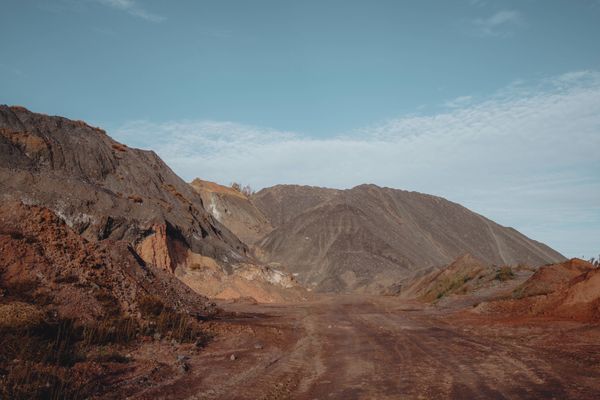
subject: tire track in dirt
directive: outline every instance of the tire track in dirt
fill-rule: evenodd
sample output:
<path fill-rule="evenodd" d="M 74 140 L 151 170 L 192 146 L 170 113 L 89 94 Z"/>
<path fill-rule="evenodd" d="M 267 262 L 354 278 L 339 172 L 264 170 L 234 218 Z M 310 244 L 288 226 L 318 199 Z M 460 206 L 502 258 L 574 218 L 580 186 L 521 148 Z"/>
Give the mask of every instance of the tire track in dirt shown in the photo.
<path fill-rule="evenodd" d="M 568 359 L 558 360 L 558 353 L 529 346 L 526 342 L 498 336 L 502 329 L 485 333 L 472 327 L 468 330 L 446 318 L 440 318 L 445 311 L 420 308 L 401 308 L 415 305 L 378 298 L 355 296 L 342 296 L 306 304 L 282 307 L 280 311 L 281 319 L 275 324 L 294 340 L 285 339 L 276 346 L 267 347 L 260 361 L 253 362 L 250 354 L 243 359 L 245 367 L 211 389 L 210 396 L 196 398 L 253 400 L 287 399 L 310 400 L 338 399 L 351 400 L 374 399 L 414 399 L 431 398 L 454 399 L 485 399 L 596 398 L 600 388 L 591 378 L 600 376 L 597 368 L 588 368 L 587 376 L 581 377 L 574 365 L 581 369 L 581 364 Z M 254 328 L 260 331 L 260 322 Z"/>

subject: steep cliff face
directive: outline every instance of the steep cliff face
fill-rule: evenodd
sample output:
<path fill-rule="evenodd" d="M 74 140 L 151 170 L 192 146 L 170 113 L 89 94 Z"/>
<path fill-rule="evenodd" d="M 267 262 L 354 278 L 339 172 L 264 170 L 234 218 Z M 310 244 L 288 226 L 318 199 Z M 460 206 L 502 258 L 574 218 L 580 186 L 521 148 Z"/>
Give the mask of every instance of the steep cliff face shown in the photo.
<path fill-rule="evenodd" d="M 377 291 L 423 268 L 445 265 L 467 252 L 488 265 L 501 265 L 523 263 L 535 266 L 564 260 L 563 256 L 545 245 L 530 239 L 513 229 L 502 226 L 457 204 L 435 196 L 368 185 L 363 185 L 347 190 L 340 190 L 285 185 L 264 189 L 250 199 L 269 219 L 275 229 L 257 243 L 264 261 L 282 263 L 296 274 L 299 281 L 322 291 L 336 291 L 357 290 Z"/>
<path fill-rule="evenodd" d="M 146 261 L 171 271 L 177 267 L 175 249 L 178 246 L 214 259 L 225 264 L 245 258 L 247 247 L 204 209 L 200 196 L 182 180 L 153 152 L 130 148 L 111 139 L 104 131 L 79 121 L 33 113 L 21 107 L 0 106 L 0 197 L 2 201 L 15 200 L 47 207 L 66 221 L 68 225 L 88 240 L 99 241 L 107 239 L 122 240 L 132 243 Z"/>

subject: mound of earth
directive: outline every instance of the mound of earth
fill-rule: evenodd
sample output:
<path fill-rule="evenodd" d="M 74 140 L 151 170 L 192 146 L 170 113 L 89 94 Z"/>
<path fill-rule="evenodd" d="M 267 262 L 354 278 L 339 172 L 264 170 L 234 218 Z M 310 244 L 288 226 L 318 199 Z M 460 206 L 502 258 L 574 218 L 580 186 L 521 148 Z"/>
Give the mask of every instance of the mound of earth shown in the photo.
<path fill-rule="evenodd" d="M 576 258 L 564 262 L 556 264 L 542 266 L 533 274 L 531 278 L 524 283 L 515 290 L 514 295 L 517 298 L 521 298 L 533 296 L 549 294 L 568 284 L 571 280 L 579 276 L 584 273 L 594 269 L 594 266 L 589 262 Z"/>
<path fill-rule="evenodd" d="M 246 195 L 230 187 L 226 187 L 213 182 L 196 179 L 190 183 L 193 188 L 201 197 L 207 210 L 211 213 L 213 217 L 223 224 L 247 245 L 252 245 L 271 231 L 272 229 L 271 225 L 265 216 L 249 199 Z"/>
<path fill-rule="evenodd" d="M 405 286 L 404 290 L 400 289 L 399 292 L 404 297 L 408 297 L 417 298 L 424 301 L 433 301 L 448 295 L 458 293 L 465 293 L 470 290 L 494 270 L 469 254 L 465 254 L 457 259 L 446 267 L 431 272 L 414 280 Z"/>
<path fill-rule="evenodd" d="M 321 291 L 357 291 L 380 292 L 420 270 L 427 271 L 436 266 L 446 265 L 467 252 L 488 265 L 513 265 L 521 263 L 535 266 L 564 260 L 563 256 L 545 245 L 530 239 L 513 229 L 501 226 L 457 204 L 435 196 L 369 185 L 363 185 L 347 190 L 339 190 L 301 186 L 282 185 L 264 189 L 252 196 L 250 200 L 267 218 L 275 229 L 256 244 L 259 254 L 265 262 L 278 263 L 288 268 L 300 282 Z"/>
<path fill-rule="evenodd" d="M 145 264 L 126 242 L 110 240 L 99 242 L 89 242 L 80 236 L 52 211 L 46 208 L 13 202 L 0 206 L 0 265 L 2 300 L 27 300 L 44 305 L 50 305 L 61 317 L 89 321 L 98 321 L 112 312 L 136 317 L 140 311 L 140 301 L 147 296 L 158 296 L 165 305 L 177 311 L 205 316 L 214 313 L 215 307 L 205 298 L 195 293 L 171 274 L 154 266 Z"/>
<path fill-rule="evenodd" d="M 145 376 L 144 370 L 153 367 L 126 355 L 140 347 L 159 348 L 161 339 L 190 346 L 202 346 L 207 340 L 201 321 L 217 313 L 214 304 L 194 292 L 167 271 L 144 263 L 126 242 L 108 239 L 101 242 L 90 242 L 83 238 L 48 208 L 6 201 L 0 208 L 0 373 L 0 398 L 13 399 L 48 398 L 64 399 L 97 398 L 117 390 L 115 383 L 120 382 L 125 386 L 135 383 L 127 377 L 134 370 L 138 376 Z M 172 375 L 165 367 L 154 366 L 155 370 L 162 370 L 163 380 Z"/>
<path fill-rule="evenodd" d="M 565 262 L 542 267 L 525 282 L 514 291 L 512 299 L 495 301 L 483 304 L 477 308 L 479 312 L 490 312 L 505 315 L 536 316 L 557 317 L 585 321 L 600 321 L 600 269 L 585 261 L 578 259 L 572 259 Z"/>
<path fill-rule="evenodd" d="M 0 106 L 0 187 L 3 201 L 15 200 L 47 207 L 65 220 L 70 227 L 87 239 L 93 241 L 108 239 L 128 241 L 140 249 L 140 254 L 144 259 L 151 260 L 159 267 L 173 271 L 177 266 L 169 245 L 164 248 L 143 244 L 157 234 L 165 235 L 168 242 L 179 242 L 185 249 L 225 262 L 243 258 L 247 249 L 237 238 L 210 215 L 203 207 L 201 199 L 187 183 L 182 180 L 153 152 L 130 148 L 113 140 L 102 130 L 80 121 L 34 113 L 20 107 Z"/>
<path fill-rule="evenodd" d="M 146 263 L 179 276 L 207 278 L 196 272 L 188 274 L 192 269 L 197 271 L 208 265 L 218 267 L 212 274 L 218 274 L 221 281 L 227 282 L 238 269 L 255 262 L 249 255 L 248 247 L 204 208 L 202 197 L 188 184 L 181 179 L 153 152 L 130 148 L 113 140 L 103 130 L 92 127 L 81 121 L 33 113 L 21 107 L 0 106 L 0 201 L 15 201 L 47 207 L 63 220 L 78 234 L 91 242 L 122 241 L 131 245 L 132 251 Z M 274 284 L 258 279 L 248 284 L 258 283 L 266 288 Z M 282 288 L 276 284 L 273 290 L 278 291 Z M 204 287 L 199 284 L 191 286 L 197 288 Z"/>

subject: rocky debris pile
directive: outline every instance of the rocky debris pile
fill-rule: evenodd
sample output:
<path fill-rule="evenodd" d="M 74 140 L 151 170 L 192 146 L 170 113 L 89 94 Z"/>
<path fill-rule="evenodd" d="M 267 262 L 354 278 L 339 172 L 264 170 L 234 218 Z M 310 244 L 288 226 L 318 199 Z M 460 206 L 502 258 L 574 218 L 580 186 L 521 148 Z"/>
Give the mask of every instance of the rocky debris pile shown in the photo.
<path fill-rule="evenodd" d="M 600 269 L 586 261 L 575 258 L 562 263 L 547 265 L 540 268 L 525 282 L 514 290 L 512 298 L 483 303 L 477 307 L 477 312 L 492 313 L 500 315 L 555 317 L 591 322 L 600 321 Z"/>

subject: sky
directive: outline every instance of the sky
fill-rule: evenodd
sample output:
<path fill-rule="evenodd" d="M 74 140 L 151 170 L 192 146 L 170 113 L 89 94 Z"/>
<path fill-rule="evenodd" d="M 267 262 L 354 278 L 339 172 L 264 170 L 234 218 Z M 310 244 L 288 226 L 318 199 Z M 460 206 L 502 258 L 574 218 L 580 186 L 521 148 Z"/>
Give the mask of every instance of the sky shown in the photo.
<path fill-rule="evenodd" d="M 235 180 L 258 189 L 282 182 L 344 188 L 367 183 L 439 195 L 461 204 L 505 226 L 511 226 L 571 257 L 597 257 L 600 252 L 600 0 L 472 0 L 436 1 L 364 0 L 180 1 L 141 0 L 0 0 L 0 103 L 22 105 L 34 111 L 84 120 L 107 130 L 109 134 L 128 145 L 156 151 L 184 180 L 198 177 L 227 184 Z"/>

